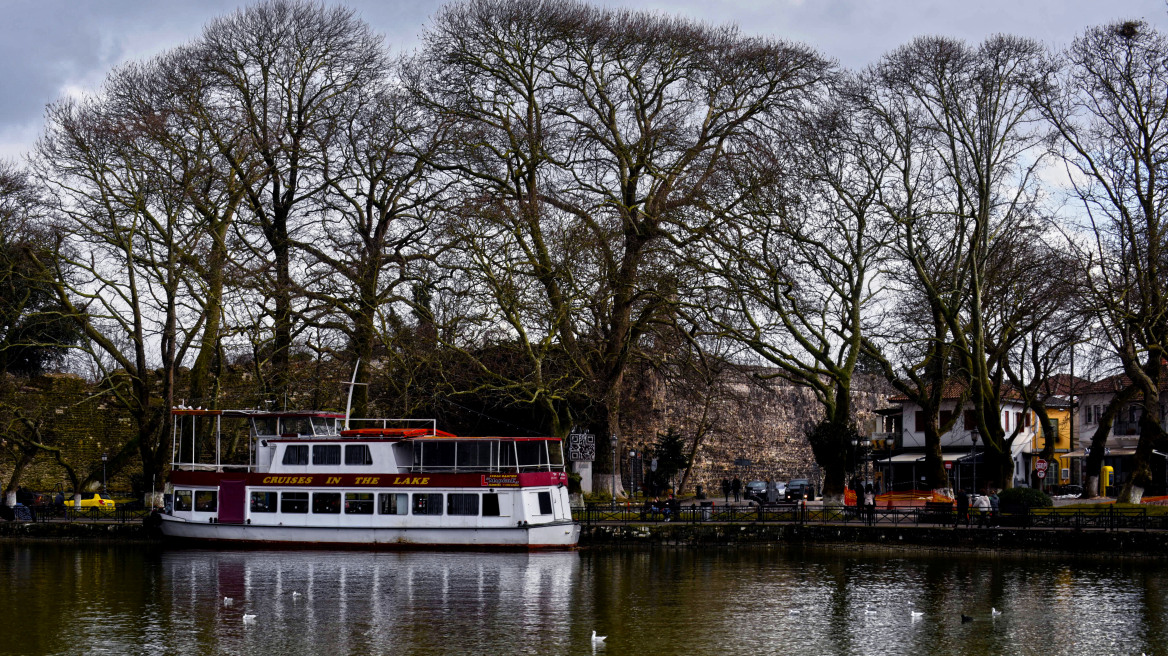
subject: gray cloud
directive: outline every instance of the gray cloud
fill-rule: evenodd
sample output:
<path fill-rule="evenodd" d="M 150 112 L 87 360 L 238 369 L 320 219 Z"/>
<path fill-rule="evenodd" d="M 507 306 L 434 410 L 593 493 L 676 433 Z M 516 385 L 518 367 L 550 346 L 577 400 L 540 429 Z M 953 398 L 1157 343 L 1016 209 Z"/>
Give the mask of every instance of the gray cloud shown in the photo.
<path fill-rule="evenodd" d="M 848 67 L 863 67 L 885 52 L 921 34 L 943 34 L 976 41 L 994 33 L 1004 32 L 1037 38 L 1052 46 L 1066 45 L 1085 27 L 1123 18 L 1143 18 L 1163 27 L 1168 20 L 1161 0 L 1134 0 L 1112 3 L 1083 0 L 984 0 L 974 3 L 933 0 L 870 1 L 860 0 L 631 0 L 599 4 L 682 14 L 712 23 L 735 22 L 746 32 L 807 42 Z M 0 33 L 0 156 L 15 156 L 31 147 L 46 104 L 72 89 L 95 89 L 112 67 L 126 60 L 145 58 L 195 38 L 205 23 L 244 4 L 225 0 L 182 1 L 177 0 L 20 0 L 5 7 L 5 18 Z M 357 0 L 346 2 L 398 49 L 415 47 L 426 20 L 443 4 L 434 0 Z"/>

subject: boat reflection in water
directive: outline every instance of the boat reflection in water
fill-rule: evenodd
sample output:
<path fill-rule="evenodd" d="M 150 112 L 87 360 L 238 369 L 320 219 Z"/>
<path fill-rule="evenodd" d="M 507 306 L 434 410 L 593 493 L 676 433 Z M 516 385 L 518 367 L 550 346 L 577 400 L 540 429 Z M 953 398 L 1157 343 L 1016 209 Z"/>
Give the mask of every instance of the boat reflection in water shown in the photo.
<path fill-rule="evenodd" d="M 528 650 L 562 652 L 571 634 L 572 596 L 580 578 L 580 556 L 574 552 L 500 554 L 395 552 L 381 553 L 289 551 L 263 552 L 223 552 L 183 551 L 162 554 L 162 571 L 171 594 L 172 622 L 187 618 L 189 634 L 204 642 L 195 651 L 250 653 L 452 653 L 451 634 L 456 635 L 458 653 L 516 653 Z M 243 615 L 255 615 L 255 622 L 243 623 Z M 210 632 L 198 629 L 212 623 L 218 626 Z"/>

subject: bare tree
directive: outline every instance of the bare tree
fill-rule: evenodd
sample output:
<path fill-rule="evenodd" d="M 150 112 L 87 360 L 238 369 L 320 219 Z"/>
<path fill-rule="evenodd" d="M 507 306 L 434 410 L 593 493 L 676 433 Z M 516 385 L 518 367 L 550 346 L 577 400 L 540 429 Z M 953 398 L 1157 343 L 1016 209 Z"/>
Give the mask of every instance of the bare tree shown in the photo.
<path fill-rule="evenodd" d="M 206 270 L 195 264 L 200 250 L 221 233 L 221 214 L 191 201 L 205 198 L 208 162 L 185 147 L 175 147 L 187 125 L 186 114 L 172 103 L 174 88 L 165 81 L 186 60 L 179 56 L 164 56 L 146 64 L 130 64 L 112 73 L 101 94 L 80 100 L 66 99 L 49 106 L 47 131 L 38 144 L 36 166 L 40 181 L 55 195 L 55 247 L 52 259 L 38 258 L 41 268 L 54 271 L 54 292 L 64 311 L 85 337 L 82 346 L 101 375 L 101 383 L 133 419 L 135 436 L 110 454 L 114 470 L 136 455 L 140 458 L 147 480 L 160 490 L 171 417 L 169 409 L 176 404 L 177 374 L 206 324 L 210 306 L 189 296 L 204 287 Z"/>
<path fill-rule="evenodd" d="M 432 117 L 422 110 L 411 97 L 390 87 L 386 82 L 369 81 L 360 111 L 336 119 L 338 134 L 322 157 L 322 176 L 328 186 L 319 197 L 320 224 L 305 233 L 314 239 L 299 239 L 296 243 L 309 257 L 309 273 L 304 292 L 306 300 L 319 306 L 319 317 L 310 321 L 346 336 L 347 361 L 366 364 L 358 373 L 359 383 L 369 383 L 368 371 L 379 343 L 387 347 L 382 356 L 390 355 L 394 341 L 409 331 L 402 317 L 413 305 L 417 287 L 424 284 L 423 264 L 440 257 L 443 247 L 437 217 L 441 216 L 436 202 L 446 187 L 446 177 L 435 173 L 425 163 L 438 146 L 441 133 L 434 129 Z M 359 417 L 367 415 L 368 387 L 362 384 L 353 391 L 354 411 Z"/>
<path fill-rule="evenodd" d="M 470 139 L 449 168 L 463 175 L 478 205 L 468 209 L 479 235 L 492 234 L 501 240 L 496 248 L 484 244 L 482 252 L 500 254 L 506 265 L 480 259 L 494 270 L 471 276 L 497 282 L 481 300 L 500 310 L 482 316 L 502 324 L 507 335 L 517 335 L 534 373 L 514 389 L 522 397 L 538 402 L 547 386 L 541 365 L 550 353 L 561 351 L 572 365 L 561 388 L 580 389 L 597 405 L 602 432 L 619 437 L 622 392 L 629 363 L 650 331 L 673 320 L 680 281 L 678 249 L 707 226 L 713 215 L 702 207 L 729 160 L 764 119 L 791 110 L 825 74 L 826 62 L 805 47 L 741 37 L 733 28 L 715 28 L 647 14 L 601 10 L 568 1 L 471 2 L 445 10 L 429 35 L 430 100 Z M 568 409 L 553 404 L 552 416 L 567 417 Z M 566 430 L 572 423 L 559 418 L 557 429 Z"/>
<path fill-rule="evenodd" d="M 1121 491 L 1120 500 L 1138 502 L 1151 480 L 1150 464 L 1153 448 L 1164 443 L 1160 389 L 1168 343 L 1168 272 L 1165 268 L 1167 195 L 1164 176 L 1168 149 L 1168 38 L 1142 21 L 1129 21 L 1092 28 L 1079 37 L 1060 59 L 1060 68 L 1036 86 L 1045 116 L 1057 130 L 1073 193 L 1084 210 L 1087 227 L 1083 250 L 1090 276 L 1088 282 L 1095 317 L 1143 406 L 1133 474 Z M 1087 464 L 1089 495 L 1097 492 L 1103 448 L 1093 448 Z"/>
<path fill-rule="evenodd" d="M 299 283 L 294 276 L 296 236 L 305 221 L 306 200 L 319 195 L 327 183 L 321 173 L 321 158 L 358 108 L 362 85 L 378 83 L 386 73 L 387 59 L 381 39 L 350 9 L 297 0 L 268 0 L 210 22 L 198 43 L 206 83 L 212 88 L 203 109 L 204 125 L 212 129 L 210 136 L 242 188 L 248 212 L 247 226 L 258 232 L 242 231 L 242 242 L 254 258 L 254 274 L 261 283 L 254 293 L 272 303 L 263 312 L 271 327 L 271 339 L 260 352 L 272 365 L 266 391 L 274 401 L 287 397 L 289 360 L 294 341 Z"/>
<path fill-rule="evenodd" d="M 801 121 L 772 126 L 772 148 L 757 143 L 749 181 L 736 185 L 742 199 L 728 205 L 724 222 L 712 227 L 696 260 L 710 264 L 714 292 L 702 306 L 723 335 L 751 349 L 780 377 L 812 390 L 824 412 L 819 426 L 809 434 L 817 461 L 825 470 L 823 497 L 842 504 L 846 475 L 854 464 L 857 434 L 851 396 L 852 381 L 862 351 L 866 325 L 872 321 L 874 302 L 878 300 L 878 277 L 888 236 L 887 223 L 876 209 L 877 191 L 887 165 L 860 135 L 867 130 L 842 93 L 825 95 L 818 112 Z"/>
<path fill-rule="evenodd" d="M 924 356 L 884 363 L 895 384 L 924 408 L 930 419 L 924 429 L 927 440 L 925 473 L 934 488 L 945 480 L 937 437 L 952 427 L 959 414 L 938 425 L 942 391 L 953 377 L 962 380 L 959 407 L 968 399 L 974 407 L 969 415 L 984 438 L 992 464 L 990 482 L 1011 485 L 1012 453 L 1016 430 L 1008 437 L 1000 421 L 1004 389 L 1002 365 L 1012 343 L 1003 337 L 1027 332 L 1023 326 L 991 320 L 992 308 L 1004 299 L 990 297 L 994 268 L 1018 242 L 1041 238 L 1046 223 L 1036 210 L 1037 178 L 1045 136 L 1029 88 L 1043 72 L 1042 47 L 1033 41 L 998 35 L 975 47 L 940 37 L 920 38 L 890 54 L 866 74 L 872 89 L 866 109 L 879 119 L 886 139 L 883 146 L 892 165 L 880 198 L 882 208 L 898 226 L 897 252 L 906 299 L 928 309 L 928 320 L 917 323 L 924 329 L 901 337 L 901 343 L 911 345 L 904 353 Z"/>

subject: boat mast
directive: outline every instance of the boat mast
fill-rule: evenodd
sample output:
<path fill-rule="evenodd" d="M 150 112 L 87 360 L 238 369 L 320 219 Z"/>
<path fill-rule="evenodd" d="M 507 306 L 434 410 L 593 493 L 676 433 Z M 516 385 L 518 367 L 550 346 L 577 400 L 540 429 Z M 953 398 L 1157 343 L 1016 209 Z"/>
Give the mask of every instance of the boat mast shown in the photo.
<path fill-rule="evenodd" d="M 353 389 L 357 385 L 367 385 L 367 383 L 357 383 L 356 379 L 360 362 L 359 357 L 355 364 L 352 379 L 348 384 L 349 388 L 346 407 L 344 429 L 348 431 L 351 411 L 351 405 Z"/>

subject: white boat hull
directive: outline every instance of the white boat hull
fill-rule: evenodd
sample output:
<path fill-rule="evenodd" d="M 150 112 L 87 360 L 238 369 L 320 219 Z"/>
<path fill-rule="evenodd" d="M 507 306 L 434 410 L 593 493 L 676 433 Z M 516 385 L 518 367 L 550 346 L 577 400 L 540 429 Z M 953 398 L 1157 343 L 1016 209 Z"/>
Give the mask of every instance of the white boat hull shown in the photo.
<path fill-rule="evenodd" d="M 374 548 L 447 547 L 531 549 L 562 549 L 575 547 L 579 540 L 580 526 L 574 522 L 557 522 L 508 527 L 344 527 L 280 526 L 245 524 L 223 524 L 207 522 L 193 522 L 162 514 L 161 531 L 169 538 L 202 541 L 279 544 L 310 546 L 366 546 Z"/>

